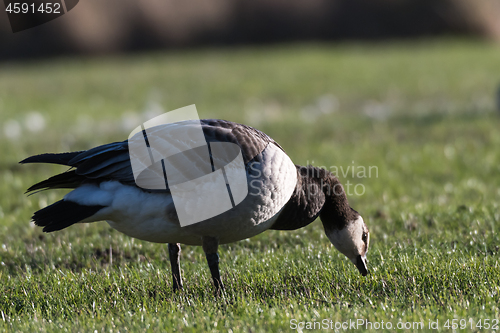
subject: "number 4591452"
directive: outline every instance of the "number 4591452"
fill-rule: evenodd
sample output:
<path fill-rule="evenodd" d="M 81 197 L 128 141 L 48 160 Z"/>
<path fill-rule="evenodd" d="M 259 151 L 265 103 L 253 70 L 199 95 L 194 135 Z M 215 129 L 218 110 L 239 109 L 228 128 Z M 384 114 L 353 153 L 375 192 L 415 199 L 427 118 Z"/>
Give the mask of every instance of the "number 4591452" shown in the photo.
<path fill-rule="evenodd" d="M 9 3 L 6 8 L 6 12 L 11 13 L 17 14 L 22 13 L 24 14 L 29 13 L 61 14 L 61 3 L 41 3 L 40 5 L 32 3 L 31 4 L 27 3 Z"/>
<path fill-rule="evenodd" d="M 445 322 L 444 327 L 448 329 L 465 329 L 470 327 L 471 330 L 475 328 L 480 329 L 490 330 L 488 329 L 495 330 L 499 330 L 499 319 L 487 319 L 479 320 L 475 323 L 472 317 L 468 320 L 462 319 L 455 319 L 449 320 L 449 319 Z"/>

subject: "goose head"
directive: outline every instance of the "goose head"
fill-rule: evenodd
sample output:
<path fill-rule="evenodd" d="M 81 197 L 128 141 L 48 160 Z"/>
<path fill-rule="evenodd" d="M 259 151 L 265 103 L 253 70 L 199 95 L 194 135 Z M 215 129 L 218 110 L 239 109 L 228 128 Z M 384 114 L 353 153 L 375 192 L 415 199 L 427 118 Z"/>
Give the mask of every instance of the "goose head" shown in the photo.
<path fill-rule="evenodd" d="M 349 206 L 346 196 L 341 185 L 337 187 L 343 190 L 329 194 L 325 192 L 325 203 L 321 211 L 320 216 L 325 230 L 325 234 L 332 244 L 352 262 L 364 277 L 368 274 L 367 260 L 366 256 L 369 246 L 369 231 L 360 214 Z"/>
<path fill-rule="evenodd" d="M 351 261 L 356 266 L 360 273 L 365 277 L 368 273 L 367 260 L 366 256 L 369 245 L 369 231 L 360 215 L 356 218 L 347 222 L 344 228 L 340 229 L 330 228 L 329 229 L 325 228 L 326 235 L 333 245 Z"/>

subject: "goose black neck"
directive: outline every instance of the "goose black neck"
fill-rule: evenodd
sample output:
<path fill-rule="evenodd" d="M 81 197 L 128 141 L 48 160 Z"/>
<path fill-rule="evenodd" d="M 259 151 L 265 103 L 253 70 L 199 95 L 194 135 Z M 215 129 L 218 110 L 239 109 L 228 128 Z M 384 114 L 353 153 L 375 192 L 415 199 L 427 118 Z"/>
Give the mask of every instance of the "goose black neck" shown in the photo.
<path fill-rule="evenodd" d="M 321 220 L 326 231 L 339 230 L 343 229 L 349 222 L 358 218 L 359 214 L 353 209 L 349 205 L 346 194 L 342 185 L 338 179 L 333 174 L 328 179 L 327 184 L 324 188 L 325 196 L 325 202 L 320 214 Z"/>
<path fill-rule="evenodd" d="M 330 229 L 335 228 L 340 229 L 345 226 L 344 221 L 348 217 L 351 210 L 342 186 L 337 178 L 330 172 L 324 169 L 311 166 L 296 166 L 297 170 L 297 182 L 295 190 L 292 196 L 283 209 L 276 221 L 270 229 L 279 230 L 295 230 L 306 226 L 313 222 L 320 214 L 325 228 Z"/>

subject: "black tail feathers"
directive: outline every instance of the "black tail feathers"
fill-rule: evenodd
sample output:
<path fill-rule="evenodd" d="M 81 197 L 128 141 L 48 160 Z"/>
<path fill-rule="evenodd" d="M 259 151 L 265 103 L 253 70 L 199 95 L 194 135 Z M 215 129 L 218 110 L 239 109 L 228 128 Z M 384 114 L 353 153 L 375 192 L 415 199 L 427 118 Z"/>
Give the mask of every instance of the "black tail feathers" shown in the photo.
<path fill-rule="evenodd" d="M 74 169 L 51 177 L 47 179 L 35 184 L 26 190 L 26 193 L 28 193 L 39 190 L 55 189 L 60 188 L 75 188 L 82 184 L 86 180 L 85 176 L 77 175 Z"/>
<path fill-rule="evenodd" d="M 24 164 L 29 163 L 45 163 L 58 164 L 70 166 L 74 166 L 68 162 L 72 161 L 71 160 L 83 152 L 84 151 L 76 151 L 78 152 L 58 153 L 49 153 L 32 156 L 25 159 L 18 163 Z"/>
<path fill-rule="evenodd" d="M 63 229 L 83 220 L 95 214 L 101 209 L 105 207 L 100 205 L 90 206 L 81 205 L 71 201 L 60 200 L 51 205 L 44 208 L 34 213 L 32 219 L 37 226 L 43 226 L 43 232 L 51 232 Z"/>

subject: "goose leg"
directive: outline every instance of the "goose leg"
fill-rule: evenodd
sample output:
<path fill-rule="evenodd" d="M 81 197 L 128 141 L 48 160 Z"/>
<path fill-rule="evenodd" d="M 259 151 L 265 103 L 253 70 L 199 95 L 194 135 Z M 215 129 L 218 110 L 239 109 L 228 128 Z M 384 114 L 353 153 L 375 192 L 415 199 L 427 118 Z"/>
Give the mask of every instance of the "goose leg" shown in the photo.
<path fill-rule="evenodd" d="M 220 295 L 221 291 L 223 291 L 224 287 L 221 280 L 219 268 L 219 256 L 217 252 L 218 250 L 218 239 L 214 237 L 203 237 L 203 249 L 206 255 L 207 261 L 212 277 L 213 281 L 216 291 L 216 295 Z"/>
<path fill-rule="evenodd" d="M 182 280 L 180 272 L 180 265 L 179 261 L 181 248 L 179 243 L 169 243 L 168 246 L 169 253 L 169 257 L 171 265 L 173 281 L 173 291 L 182 290 L 183 286 L 182 285 Z"/>

